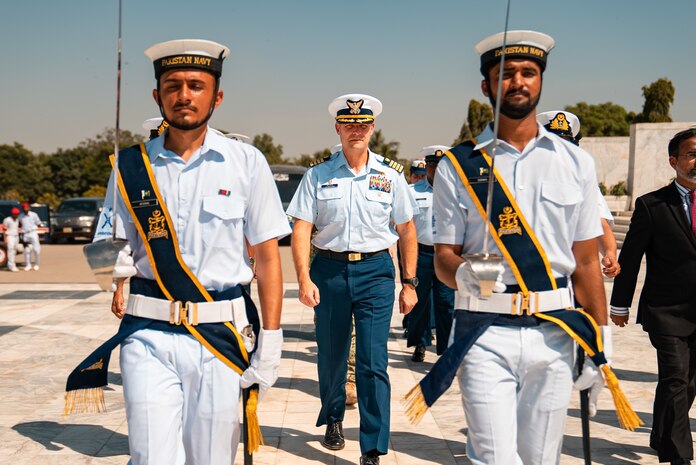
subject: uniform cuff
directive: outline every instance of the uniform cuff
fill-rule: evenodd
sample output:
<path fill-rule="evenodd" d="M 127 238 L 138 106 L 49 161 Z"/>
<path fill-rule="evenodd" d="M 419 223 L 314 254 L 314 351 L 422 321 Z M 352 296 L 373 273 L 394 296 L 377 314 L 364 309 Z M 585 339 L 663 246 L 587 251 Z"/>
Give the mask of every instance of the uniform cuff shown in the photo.
<path fill-rule="evenodd" d="M 611 315 L 620 316 L 628 316 L 629 314 L 630 308 L 628 307 L 620 307 L 610 306 L 610 313 Z"/>

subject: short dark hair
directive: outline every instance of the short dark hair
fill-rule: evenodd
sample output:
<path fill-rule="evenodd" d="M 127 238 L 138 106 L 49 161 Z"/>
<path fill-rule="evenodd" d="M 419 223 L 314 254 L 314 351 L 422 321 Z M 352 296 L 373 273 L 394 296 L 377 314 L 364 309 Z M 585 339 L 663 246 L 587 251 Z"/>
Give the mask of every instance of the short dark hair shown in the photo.
<path fill-rule="evenodd" d="M 684 141 L 691 138 L 696 137 L 696 127 L 693 127 L 679 132 L 673 136 L 668 145 L 668 152 L 669 156 L 678 157 L 680 144 Z"/>

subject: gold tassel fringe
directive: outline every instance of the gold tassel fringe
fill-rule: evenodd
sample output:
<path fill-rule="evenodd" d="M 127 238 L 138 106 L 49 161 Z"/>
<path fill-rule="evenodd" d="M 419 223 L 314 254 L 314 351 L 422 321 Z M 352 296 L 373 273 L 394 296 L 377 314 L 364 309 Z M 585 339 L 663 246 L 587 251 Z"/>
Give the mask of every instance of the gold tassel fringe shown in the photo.
<path fill-rule="evenodd" d="M 406 413 L 411 423 L 415 425 L 419 423 L 429 408 L 425 400 L 421 389 L 420 384 L 416 384 L 406 395 L 403 400 L 406 408 Z"/>
<path fill-rule="evenodd" d="M 69 415 L 75 413 L 99 413 L 107 411 L 104 396 L 104 387 L 98 387 L 96 388 L 83 389 L 66 392 L 65 397 L 65 402 L 63 415 Z"/>
<path fill-rule="evenodd" d="M 638 426 L 642 426 L 644 423 L 638 416 L 632 408 L 627 398 L 620 388 L 618 379 L 609 366 L 606 364 L 601 366 L 609 390 L 613 398 L 619 423 L 622 428 L 633 432 Z"/>
<path fill-rule="evenodd" d="M 248 436 L 247 451 L 250 455 L 257 451 L 260 445 L 264 445 L 257 414 L 258 396 L 258 389 L 250 389 L 245 411 L 246 415 L 247 428 Z"/>

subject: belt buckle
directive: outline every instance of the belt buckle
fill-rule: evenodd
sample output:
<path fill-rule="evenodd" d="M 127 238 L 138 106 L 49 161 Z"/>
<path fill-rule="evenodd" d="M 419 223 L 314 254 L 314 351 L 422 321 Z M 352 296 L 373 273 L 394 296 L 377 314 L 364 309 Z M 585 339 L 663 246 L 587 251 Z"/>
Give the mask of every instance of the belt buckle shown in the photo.
<path fill-rule="evenodd" d="M 530 312 L 530 305 L 529 307 L 530 299 L 530 293 L 526 294 L 527 295 L 520 293 L 521 294 L 520 313 L 522 315 L 530 315 L 534 312 Z"/>
<path fill-rule="evenodd" d="M 354 262 L 352 261 L 358 261 L 362 260 L 362 253 L 349 253 L 348 256 L 348 261 Z"/>
<path fill-rule="evenodd" d="M 180 315 L 182 304 L 180 301 L 170 301 L 170 316 L 169 323 L 172 324 L 180 325 Z"/>

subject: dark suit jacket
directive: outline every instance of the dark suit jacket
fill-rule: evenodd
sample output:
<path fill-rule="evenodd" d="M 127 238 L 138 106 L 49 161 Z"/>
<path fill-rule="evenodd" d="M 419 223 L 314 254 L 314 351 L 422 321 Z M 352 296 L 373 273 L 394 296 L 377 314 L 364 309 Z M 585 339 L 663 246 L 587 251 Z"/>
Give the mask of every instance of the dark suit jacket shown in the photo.
<path fill-rule="evenodd" d="M 646 275 L 638 306 L 637 322 L 642 324 L 645 331 L 677 336 L 686 336 L 696 331 L 696 239 L 692 231 L 676 186 L 672 184 L 642 196 L 637 199 L 630 226 L 618 259 L 622 271 L 615 279 L 610 304 L 619 307 L 630 307 L 632 302 L 642 258 L 645 253 L 647 264 Z"/>

